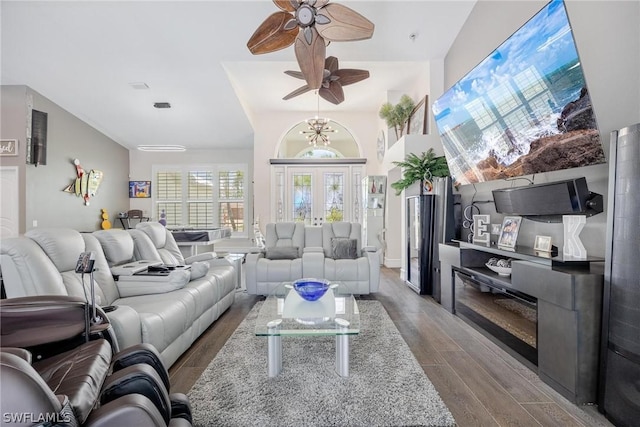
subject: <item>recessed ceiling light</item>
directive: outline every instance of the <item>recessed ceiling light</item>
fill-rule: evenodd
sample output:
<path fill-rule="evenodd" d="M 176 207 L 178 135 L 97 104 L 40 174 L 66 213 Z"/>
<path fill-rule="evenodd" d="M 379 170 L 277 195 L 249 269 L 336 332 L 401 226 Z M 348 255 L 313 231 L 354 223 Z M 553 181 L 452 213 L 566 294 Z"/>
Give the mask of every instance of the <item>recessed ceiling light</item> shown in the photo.
<path fill-rule="evenodd" d="M 186 147 L 179 145 L 137 145 L 137 149 L 141 151 L 158 152 L 177 152 L 186 151 Z"/>
<path fill-rule="evenodd" d="M 172 108 L 169 102 L 155 102 L 154 105 L 155 108 L 164 109 Z"/>
<path fill-rule="evenodd" d="M 142 90 L 149 89 L 149 87 L 146 83 L 142 82 L 131 82 L 133 83 L 129 83 L 130 87 L 137 90 Z"/>

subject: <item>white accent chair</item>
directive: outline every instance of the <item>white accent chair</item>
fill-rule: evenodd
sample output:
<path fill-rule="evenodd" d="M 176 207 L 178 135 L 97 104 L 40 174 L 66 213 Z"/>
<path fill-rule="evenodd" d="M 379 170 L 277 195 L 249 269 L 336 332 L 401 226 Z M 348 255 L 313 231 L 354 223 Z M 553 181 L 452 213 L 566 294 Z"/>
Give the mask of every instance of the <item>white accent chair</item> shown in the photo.
<path fill-rule="evenodd" d="M 271 223 L 266 225 L 265 248 L 264 252 L 247 254 L 245 269 L 247 293 L 251 294 L 268 295 L 273 288 L 283 282 L 292 281 L 303 277 L 302 256 L 304 245 L 304 223 L 284 222 L 282 223 Z M 270 259 L 272 252 L 274 259 Z M 267 254 L 270 258 L 266 258 Z"/>

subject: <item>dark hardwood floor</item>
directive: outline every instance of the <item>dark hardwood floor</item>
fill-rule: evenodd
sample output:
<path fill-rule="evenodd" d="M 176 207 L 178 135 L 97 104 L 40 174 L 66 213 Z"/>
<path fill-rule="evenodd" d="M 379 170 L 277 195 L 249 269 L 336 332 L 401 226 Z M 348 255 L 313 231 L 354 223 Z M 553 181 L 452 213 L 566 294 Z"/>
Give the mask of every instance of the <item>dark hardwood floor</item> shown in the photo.
<path fill-rule="evenodd" d="M 380 292 L 362 298 L 378 300 L 382 303 L 429 378 L 450 410 L 459 426 L 612 426 L 593 406 L 575 406 L 541 381 L 534 372 L 460 318 L 448 312 L 431 298 L 415 294 L 400 279 L 398 270 L 382 267 Z M 192 386 L 252 307 L 262 298 L 239 292 L 234 303 L 196 342 L 170 369 L 172 392 L 187 393 Z"/>

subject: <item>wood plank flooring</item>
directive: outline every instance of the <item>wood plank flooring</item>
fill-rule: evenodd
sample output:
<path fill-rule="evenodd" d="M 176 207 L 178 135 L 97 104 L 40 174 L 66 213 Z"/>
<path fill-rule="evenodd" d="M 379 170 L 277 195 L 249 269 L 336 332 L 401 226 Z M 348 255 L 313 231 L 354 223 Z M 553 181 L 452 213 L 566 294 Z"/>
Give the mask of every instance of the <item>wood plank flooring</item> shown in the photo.
<path fill-rule="evenodd" d="M 400 279 L 398 270 L 382 267 L 380 292 L 361 298 L 378 300 L 382 303 L 420 364 L 460 426 L 612 426 L 593 406 L 575 406 L 541 381 L 534 372 L 460 318 L 446 311 L 430 297 L 420 296 L 409 289 Z M 194 383 L 256 302 L 263 298 L 239 292 L 232 307 L 223 314 L 170 369 L 172 392 L 187 393 Z"/>

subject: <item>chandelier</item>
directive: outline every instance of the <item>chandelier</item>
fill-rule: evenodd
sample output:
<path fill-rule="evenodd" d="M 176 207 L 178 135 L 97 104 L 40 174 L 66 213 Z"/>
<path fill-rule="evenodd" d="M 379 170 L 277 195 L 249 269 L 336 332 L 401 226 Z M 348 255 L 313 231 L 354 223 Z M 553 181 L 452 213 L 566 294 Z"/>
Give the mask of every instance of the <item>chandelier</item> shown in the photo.
<path fill-rule="evenodd" d="M 317 102 L 317 113 L 315 117 L 306 120 L 307 126 L 307 130 L 301 130 L 300 134 L 305 136 L 309 144 L 315 147 L 319 144 L 326 146 L 330 145 L 330 139 L 329 134 L 338 132 L 337 130 L 332 128 L 329 124 L 331 120 L 328 118 L 319 118 L 319 96 L 316 90 Z"/>
<path fill-rule="evenodd" d="M 329 125 L 330 119 L 326 118 L 319 118 L 317 115 L 315 118 L 311 118 L 306 120 L 308 126 L 307 130 L 300 131 L 300 134 L 304 134 L 310 145 L 316 146 L 321 143 L 325 146 L 330 145 L 330 140 L 329 133 L 334 133 L 338 132 Z"/>

